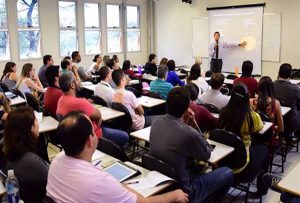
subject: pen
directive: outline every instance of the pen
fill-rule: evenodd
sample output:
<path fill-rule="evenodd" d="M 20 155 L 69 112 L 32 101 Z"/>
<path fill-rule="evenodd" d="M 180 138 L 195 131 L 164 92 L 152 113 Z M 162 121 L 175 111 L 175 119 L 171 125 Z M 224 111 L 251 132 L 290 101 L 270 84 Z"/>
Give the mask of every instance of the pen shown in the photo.
<path fill-rule="evenodd" d="M 94 165 L 96 166 L 100 164 L 102 160 L 100 160 Z"/>
<path fill-rule="evenodd" d="M 129 181 L 124 183 L 127 185 L 132 184 L 136 184 L 140 182 L 138 181 Z"/>

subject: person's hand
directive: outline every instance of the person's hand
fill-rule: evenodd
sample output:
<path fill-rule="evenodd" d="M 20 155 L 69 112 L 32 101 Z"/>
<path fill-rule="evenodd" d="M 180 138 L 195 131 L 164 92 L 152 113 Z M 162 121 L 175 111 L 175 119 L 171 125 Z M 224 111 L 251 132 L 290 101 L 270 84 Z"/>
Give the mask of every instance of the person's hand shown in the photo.
<path fill-rule="evenodd" d="M 247 42 L 245 41 L 239 44 L 239 46 L 242 46 L 240 47 L 245 48 L 247 46 Z"/>
<path fill-rule="evenodd" d="M 214 46 L 214 50 L 216 50 L 218 46 L 217 44 Z"/>
<path fill-rule="evenodd" d="M 178 189 L 174 191 L 173 190 L 174 196 L 175 201 L 173 202 L 180 203 L 187 203 L 188 201 L 188 194 L 184 193 L 181 189 Z"/>
<path fill-rule="evenodd" d="M 182 119 L 184 123 L 189 124 L 189 123 L 194 121 L 195 120 L 194 113 L 189 107 L 188 110 L 183 114 Z"/>

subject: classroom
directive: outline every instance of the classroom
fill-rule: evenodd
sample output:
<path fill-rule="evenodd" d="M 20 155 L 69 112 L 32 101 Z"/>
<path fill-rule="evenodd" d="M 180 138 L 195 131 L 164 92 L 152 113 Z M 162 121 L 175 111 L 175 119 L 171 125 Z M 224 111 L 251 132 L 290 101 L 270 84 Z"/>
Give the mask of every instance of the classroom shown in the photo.
<path fill-rule="evenodd" d="M 300 203 L 300 62 L 298 57 L 299 13 L 300 2 L 296 0 L 274 0 L 270 1 L 252 0 L 89 0 L 0 0 L 0 198 L 1 202 L 58 203 L 66 202 L 117 203 L 178 202 L 182 203 L 217 202 L 231 203 L 250 202 L 268 202 Z"/>

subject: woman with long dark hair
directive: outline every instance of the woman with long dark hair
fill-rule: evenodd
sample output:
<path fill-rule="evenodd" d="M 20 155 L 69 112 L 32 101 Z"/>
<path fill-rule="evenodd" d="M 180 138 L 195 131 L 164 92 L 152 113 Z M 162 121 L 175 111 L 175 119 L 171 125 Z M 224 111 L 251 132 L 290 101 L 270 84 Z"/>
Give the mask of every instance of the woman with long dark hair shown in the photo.
<path fill-rule="evenodd" d="M 7 86 L 9 90 L 14 89 L 18 80 L 17 74 L 16 73 L 17 69 L 16 68 L 16 64 L 13 62 L 7 62 L 3 71 L 3 74 L 1 78 L 1 82 L 2 82 Z"/>
<path fill-rule="evenodd" d="M 189 77 L 188 75 L 187 82 L 189 83 L 193 83 L 197 85 L 198 86 L 200 95 L 204 92 L 206 92 L 209 88 L 209 86 L 205 79 L 202 77 L 201 76 L 201 69 L 200 65 L 196 63 L 191 67 Z"/>

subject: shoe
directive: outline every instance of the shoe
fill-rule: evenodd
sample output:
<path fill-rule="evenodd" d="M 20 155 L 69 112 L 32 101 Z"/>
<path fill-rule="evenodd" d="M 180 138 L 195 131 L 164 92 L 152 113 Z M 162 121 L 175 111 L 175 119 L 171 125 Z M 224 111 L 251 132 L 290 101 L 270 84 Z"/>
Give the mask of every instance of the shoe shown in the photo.
<path fill-rule="evenodd" d="M 272 189 L 273 191 L 281 193 L 283 191 L 277 186 L 279 182 L 280 182 L 282 178 L 281 177 L 274 174 L 268 173 L 263 176 L 263 184 Z"/>

